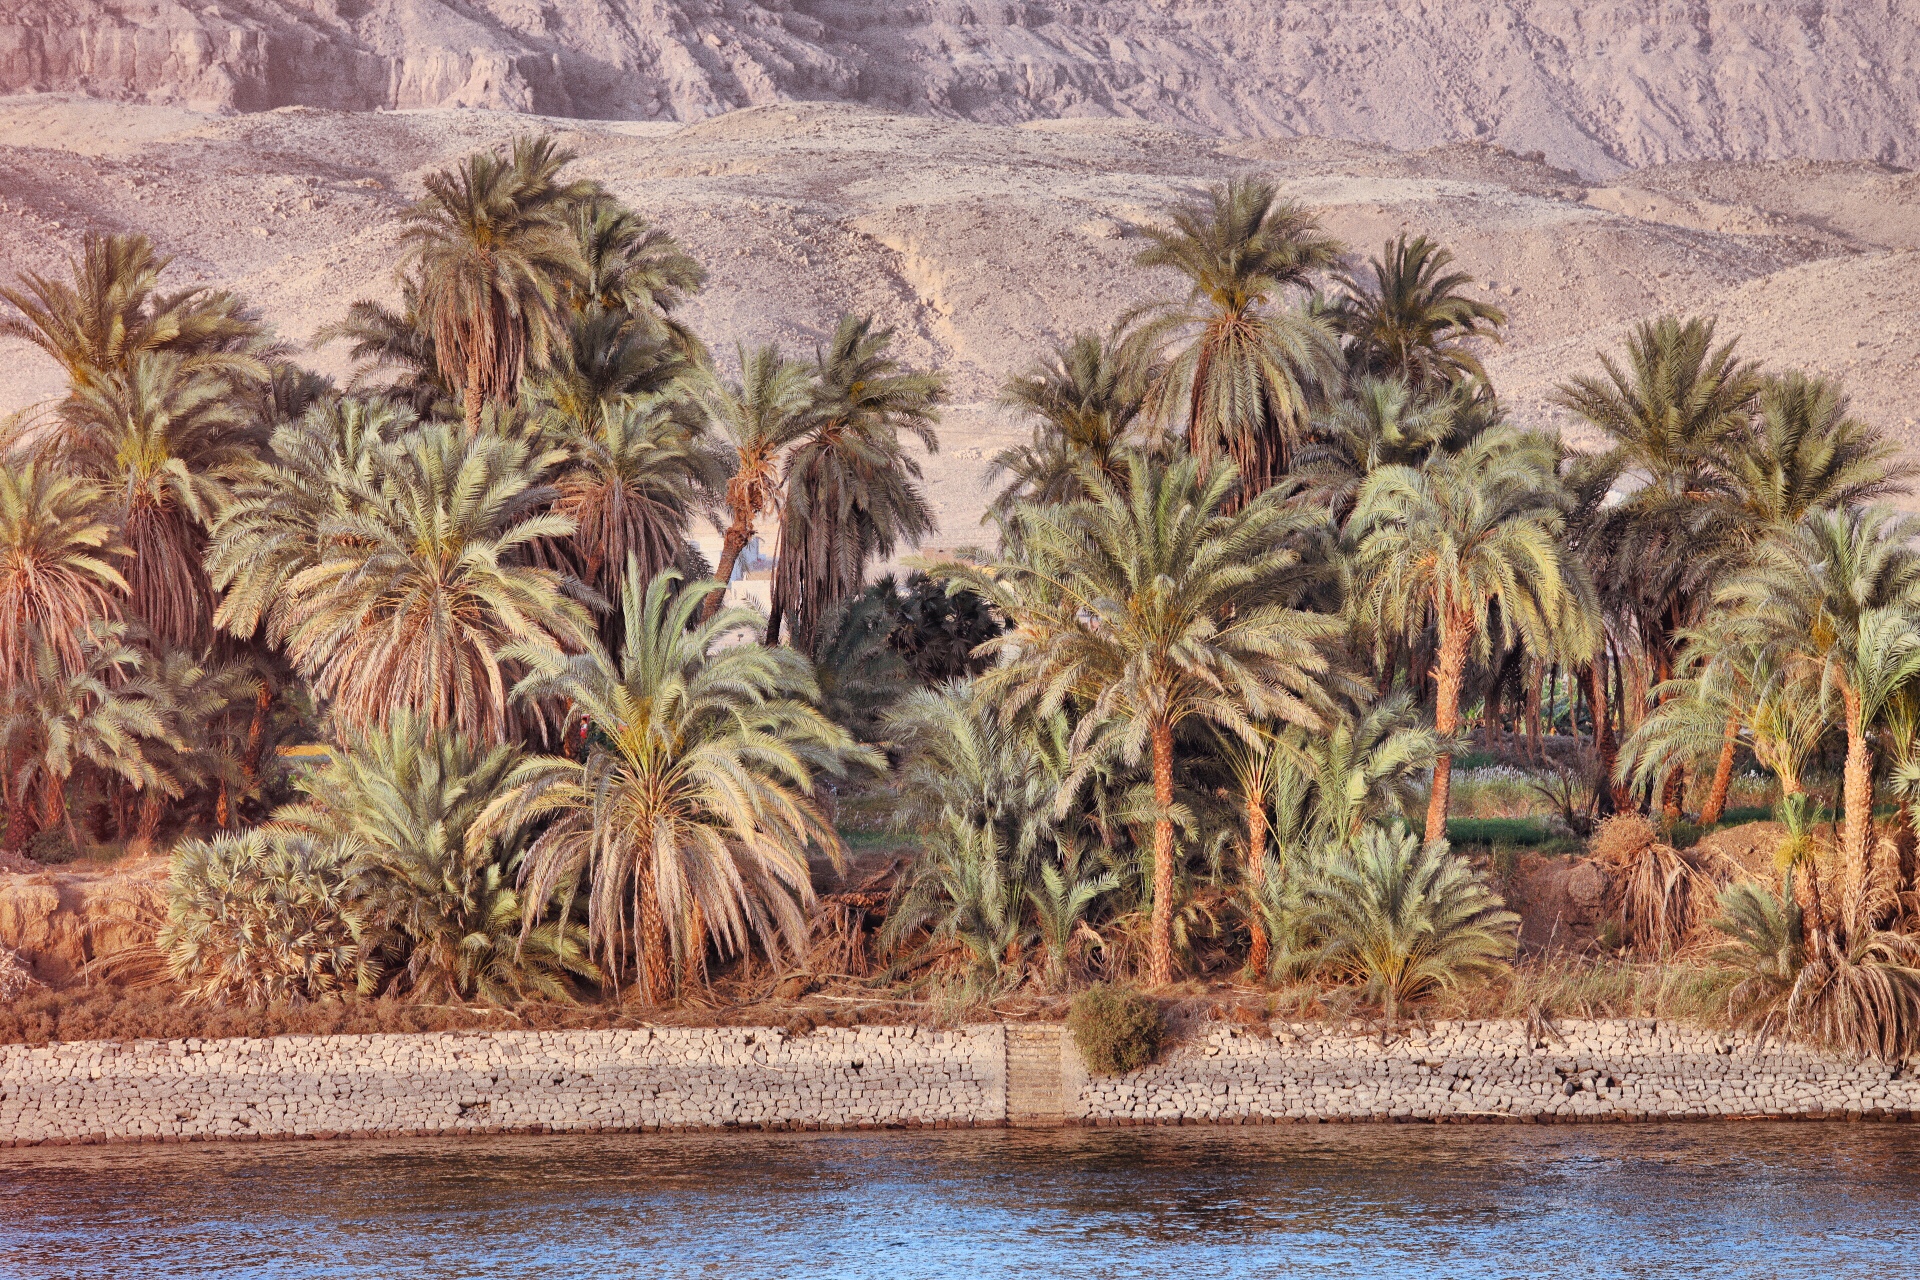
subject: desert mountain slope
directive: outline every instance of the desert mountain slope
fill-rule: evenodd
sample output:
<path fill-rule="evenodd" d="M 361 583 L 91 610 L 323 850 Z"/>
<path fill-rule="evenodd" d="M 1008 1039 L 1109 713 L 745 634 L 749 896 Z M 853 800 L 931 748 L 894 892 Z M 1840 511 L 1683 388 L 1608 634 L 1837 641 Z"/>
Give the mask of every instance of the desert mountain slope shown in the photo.
<path fill-rule="evenodd" d="M 1471 140 L 1532 152 L 1595 177 L 1654 163 L 1794 157 L 1920 163 L 1920 0 L 1147 0 L 195 0 L 0 0 L 0 92 L 55 91 L 204 109 L 477 107 L 583 118 L 689 120 L 790 100 L 859 102 L 895 111 L 997 123 L 1117 116 L 1228 136 L 1335 136 L 1408 148 Z"/>
<path fill-rule="evenodd" d="M 235 116 L 47 96 L 0 100 L 0 273 L 63 272 L 85 229 L 146 231 L 176 257 L 173 279 L 238 288 L 298 348 L 360 296 L 393 297 L 394 219 L 428 170 L 532 127 L 551 128 L 582 157 L 577 165 L 679 237 L 710 268 L 711 280 L 686 313 L 725 363 L 737 342 L 810 352 L 843 309 L 868 312 L 896 330 L 903 357 L 949 375 L 954 395 L 928 475 L 946 546 L 980 540 L 987 459 L 1028 432 L 991 403 L 1000 382 L 1055 339 L 1110 322 L 1179 283 L 1131 265 L 1141 243 L 1131 229 L 1179 194 L 1238 173 L 1269 175 L 1363 257 L 1401 230 L 1440 237 L 1512 318 L 1507 342 L 1488 354 L 1493 379 L 1524 422 L 1558 424 L 1546 401 L 1555 382 L 1596 367 L 1637 319 L 1670 311 L 1721 316 L 1723 332 L 1771 367 L 1800 366 L 1843 377 L 1861 413 L 1911 445 L 1920 444 L 1920 178 L 1871 163 L 1688 163 L 1622 173 L 1595 187 L 1571 172 L 1487 146 L 1462 144 L 1408 153 L 1378 145 L 1318 140 L 1220 140 L 1139 121 L 1066 120 L 1002 126 L 820 103 L 748 109 L 689 124 L 538 120 L 491 110 L 344 113 L 298 108 Z M 58 371 L 20 344 L 0 344 L 0 415 L 55 395 Z M 351 373 L 337 344 L 300 357 L 343 378 Z"/>

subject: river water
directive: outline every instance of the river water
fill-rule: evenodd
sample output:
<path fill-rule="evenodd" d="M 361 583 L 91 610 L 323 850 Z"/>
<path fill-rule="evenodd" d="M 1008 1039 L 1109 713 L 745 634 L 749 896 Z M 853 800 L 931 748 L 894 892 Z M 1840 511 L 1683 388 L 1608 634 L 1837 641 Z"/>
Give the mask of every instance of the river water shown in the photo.
<path fill-rule="evenodd" d="M 0 1275 L 11 1277 L 792 1277 L 1340 1277 L 1896 1277 L 1920 1275 L 1920 1127 L 1829 1124 L 1708 1124 L 1572 1128 L 1383 1126 L 773 1135 L 500 1137 L 436 1140 L 0 1150 Z"/>

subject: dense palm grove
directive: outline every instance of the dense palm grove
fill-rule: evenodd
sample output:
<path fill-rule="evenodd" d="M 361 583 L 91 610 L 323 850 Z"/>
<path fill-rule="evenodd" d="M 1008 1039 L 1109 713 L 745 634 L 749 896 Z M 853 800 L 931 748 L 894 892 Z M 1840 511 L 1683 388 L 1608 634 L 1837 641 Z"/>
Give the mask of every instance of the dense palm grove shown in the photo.
<path fill-rule="evenodd" d="M 68 277 L 16 280 L 4 326 L 62 363 L 66 397 L 12 423 L 0 476 L 0 725 L 7 845 L 52 862 L 104 847 L 173 848 L 172 905 L 153 962 L 193 997 L 261 1002 L 370 995 L 498 1003 L 619 992 L 653 1006 L 709 991 L 722 975 L 800 971 L 977 1000 L 1106 980 L 1165 990 L 1194 977 L 1353 992 L 1393 1021 L 1423 996 L 1507 970 L 1517 934 L 1490 867 L 1448 846 L 1455 760 L 1468 752 L 1526 763 L 1615 878 L 1622 946 L 1653 956 L 1712 954 L 1706 980 L 1730 1016 L 1882 1052 L 1911 1047 L 1920 1023 L 1920 907 L 1911 831 L 1920 824 L 1920 564 L 1911 523 L 1879 504 L 1911 471 L 1826 379 L 1761 371 L 1705 319 L 1659 319 L 1556 395 L 1606 446 L 1588 454 L 1509 420 L 1479 358 L 1507 322 L 1437 244 L 1401 237 L 1363 265 L 1263 182 L 1228 183 L 1137 230 L 1166 301 L 1068 341 L 1004 387 L 1033 438 L 996 458 L 991 549 L 925 560 L 906 581 L 871 576 L 934 530 L 913 445 L 935 449 L 942 379 L 901 366 L 886 330 L 847 315 L 807 360 L 744 344 L 718 360 L 679 314 L 705 273 L 667 234 L 568 170 L 571 157 L 543 138 L 436 173 L 403 221 L 398 309 L 359 301 L 322 340 L 349 342 L 361 372 L 343 388 L 300 369 L 236 296 L 168 285 L 165 261 L 142 236 L 93 237 Z M 1685 852 L 1683 835 L 1722 821 L 1735 777 L 1765 776 L 1788 832 L 1773 876 L 1737 877 Z M 883 812 L 915 852 L 903 870 L 827 896 L 852 811 Z M 724 604 L 724 587 L 754 537 L 777 544 L 770 615 Z M 724 533 L 718 565 L 704 563 L 689 534 L 702 519 Z M 313 766 L 289 769 L 286 746 L 326 743 Z"/>

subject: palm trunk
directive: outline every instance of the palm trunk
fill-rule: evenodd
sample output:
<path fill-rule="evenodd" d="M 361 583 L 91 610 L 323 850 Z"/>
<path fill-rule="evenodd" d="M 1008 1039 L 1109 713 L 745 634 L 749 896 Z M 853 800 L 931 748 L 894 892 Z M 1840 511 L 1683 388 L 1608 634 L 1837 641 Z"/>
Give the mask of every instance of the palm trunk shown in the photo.
<path fill-rule="evenodd" d="M 1436 669 L 1435 729 L 1443 741 L 1450 741 L 1459 729 L 1459 705 L 1471 633 L 1471 620 L 1458 611 L 1448 610 L 1443 617 L 1441 641 Z M 1450 797 L 1451 749 L 1440 754 L 1436 761 L 1426 821 L 1425 840 L 1430 843 L 1445 839 Z"/>
<path fill-rule="evenodd" d="M 130 851 L 141 857 L 151 851 L 159 823 L 164 810 L 163 799 L 156 788 L 148 787 L 141 798 L 135 830 Z"/>
<path fill-rule="evenodd" d="M 642 993 L 648 1004 L 661 1005 L 670 997 L 673 969 L 667 929 L 659 897 L 655 872 L 650 851 L 640 857 L 637 870 L 638 890 L 638 923 L 640 935 Z"/>
<path fill-rule="evenodd" d="M 1678 821 L 1682 815 L 1686 776 L 1686 769 L 1683 764 L 1675 766 L 1666 776 L 1661 792 L 1661 810 L 1664 817 L 1670 821 Z"/>
<path fill-rule="evenodd" d="M 1843 773 L 1843 809 L 1842 850 L 1850 889 L 1856 889 L 1867 882 L 1871 825 L 1872 781 L 1872 761 L 1858 693 L 1849 686 L 1843 689 L 1848 744 Z"/>
<path fill-rule="evenodd" d="M 1261 893 L 1265 878 L 1264 856 L 1268 826 L 1263 794 L 1250 794 L 1247 803 L 1248 844 L 1246 873 L 1254 901 L 1254 909 L 1250 915 L 1252 939 L 1248 965 L 1256 981 L 1264 981 L 1269 964 L 1270 944 L 1260 907 Z"/>
<path fill-rule="evenodd" d="M 1527 754 L 1530 761 L 1540 763 L 1542 759 L 1541 722 L 1542 688 L 1545 677 L 1544 664 L 1534 663 L 1528 673 L 1527 697 L 1525 713 L 1526 721 Z"/>
<path fill-rule="evenodd" d="M 1740 723 L 1739 716 L 1729 716 L 1723 739 L 1723 744 L 1709 794 L 1700 814 L 1700 825 L 1709 827 L 1719 822 L 1724 814 L 1730 788 L 1731 776 L 1736 753 L 1738 733 Z"/>
<path fill-rule="evenodd" d="M 469 436 L 475 435 L 479 432 L 483 405 L 483 397 L 481 388 L 482 362 L 480 355 L 479 342 L 472 342 L 467 361 L 465 386 L 463 390 L 463 409 L 465 430 Z"/>
<path fill-rule="evenodd" d="M 1161 723 L 1152 728 L 1152 763 L 1156 813 L 1154 829 L 1153 899 L 1150 942 L 1150 985 L 1155 988 L 1169 987 L 1173 979 L 1171 939 L 1174 843 L 1171 809 L 1173 801 L 1173 744 L 1171 726 Z"/>
<path fill-rule="evenodd" d="M 1600 774 L 1599 790 L 1611 801 L 1612 809 L 1623 810 L 1629 807 L 1629 802 L 1623 799 L 1622 789 L 1614 780 L 1617 757 L 1617 746 L 1613 736 L 1607 694 L 1606 661 L 1604 651 L 1586 669 L 1587 698 L 1594 729 L 1594 750 Z"/>
<path fill-rule="evenodd" d="M 249 724 L 245 752 L 242 762 L 243 776 L 250 787 L 258 781 L 263 760 L 266 732 L 274 692 L 263 679 L 257 695 L 254 711 Z"/>
<path fill-rule="evenodd" d="M 705 960 L 707 937 L 707 931 L 703 907 L 695 896 L 690 914 L 689 931 L 683 954 L 683 973 L 681 986 L 683 994 L 703 985 L 706 971 Z"/>
<path fill-rule="evenodd" d="M 702 619 L 710 619 L 721 607 L 737 561 L 752 536 L 752 523 L 744 514 L 735 517 L 726 532 L 715 578 L 720 587 L 709 595 L 703 607 Z"/>

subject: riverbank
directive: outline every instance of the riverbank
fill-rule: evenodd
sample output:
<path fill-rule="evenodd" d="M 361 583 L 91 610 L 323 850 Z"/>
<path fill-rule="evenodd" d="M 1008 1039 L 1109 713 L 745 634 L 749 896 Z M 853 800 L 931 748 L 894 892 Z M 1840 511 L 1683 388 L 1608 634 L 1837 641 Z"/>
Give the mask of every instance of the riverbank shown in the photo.
<path fill-rule="evenodd" d="M 776 1028 L 662 1028 L 80 1043 L 0 1047 L 0 1145 L 248 1140 L 524 1132 L 609 1132 L 737 1128 L 824 1129 L 1354 1122 L 1547 1123 L 1721 1119 L 1853 1118 L 1910 1121 L 1920 1112 L 1920 1068 L 1846 1059 L 1794 1045 L 1649 1020 L 1566 1021 L 1548 1027 L 1508 1021 L 1444 1024 L 1392 1038 L 1311 1024 L 1211 1025 L 1149 1067 L 1122 1077 L 1089 1076 L 1064 1030 L 1049 1024 L 992 1024 L 949 1030 L 914 1027 L 828 1028 L 797 1036 Z"/>

